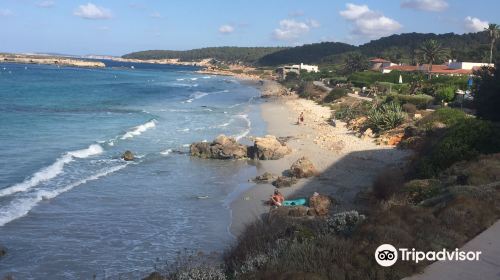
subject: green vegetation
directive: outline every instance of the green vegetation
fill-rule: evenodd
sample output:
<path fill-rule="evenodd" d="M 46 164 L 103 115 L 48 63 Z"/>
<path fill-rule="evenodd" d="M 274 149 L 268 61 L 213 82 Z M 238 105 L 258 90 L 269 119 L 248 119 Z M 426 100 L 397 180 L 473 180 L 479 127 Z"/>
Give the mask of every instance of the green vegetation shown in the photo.
<path fill-rule="evenodd" d="M 447 86 L 445 87 L 441 87 L 437 89 L 435 93 L 436 99 L 437 101 L 444 102 L 450 102 L 454 100 L 456 88 L 452 86 Z"/>
<path fill-rule="evenodd" d="M 124 55 L 123 58 L 147 60 L 150 59 L 179 59 L 182 61 L 195 61 L 203 59 L 212 58 L 221 61 L 235 63 L 240 62 L 248 64 L 254 64 L 265 55 L 286 49 L 281 47 L 208 47 L 210 48 L 205 48 L 183 51 L 161 50 L 153 50 L 136 52 Z"/>
<path fill-rule="evenodd" d="M 409 103 L 414 105 L 419 109 L 425 109 L 432 103 L 434 99 L 432 96 L 421 94 L 414 95 L 394 94 L 388 94 L 386 99 L 386 103 L 391 101 L 396 102 L 400 104 L 404 104 Z"/>
<path fill-rule="evenodd" d="M 384 131 L 395 128 L 404 122 L 407 117 L 407 113 L 403 112 L 402 108 L 399 104 L 394 102 L 389 102 L 391 103 L 386 103 L 374 108 L 368 112 L 368 127 L 377 132 Z"/>
<path fill-rule="evenodd" d="M 432 74 L 431 74 L 433 66 L 436 62 L 442 62 L 449 57 L 449 51 L 443 47 L 440 43 L 433 39 L 431 39 L 424 42 L 418 51 L 422 54 L 422 60 L 429 64 L 428 75 L 428 79 L 431 80 Z"/>
<path fill-rule="evenodd" d="M 361 53 L 355 52 L 350 54 L 346 57 L 345 62 L 344 68 L 343 70 L 344 74 L 349 75 L 353 73 L 363 71 L 368 69 L 368 62 L 367 58 L 362 55 Z"/>
<path fill-rule="evenodd" d="M 479 118 L 495 121 L 500 121 L 500 66 L 497 65 L 496 69 L 491 68 L 487 69 L 483 69 L 477 72 L 478 77 L 476 80 L 476 91 L 477 93 L 474 100 L 477 110 L 477 114 Z"/>
<path fill-rule="evenodd" d="M 492 23 L 490 23 L 488 27 L 484 30 L 487 31 L 490 37 L 491 42 L 490 43 L 490 55 L 489 62 L 490 64 L 493 63 L 493 51 L 495 44 L 496 40 L 500 37 L 500 25 Z"/>
<path fill-rule="evenodd" d="M 354 46 L 343 43 L 331 42 L 322 42 L 324 43 L 308 44 L 297 47 L 282 50 L 268 54 L 259 59 L 258 64 L 265 66 L 270 66 L 286 64 L 313 63 L 318 63 L 322 58 L 333 55 L 351 51 L 357 48 Z"/>
<path fill-rule="evenodd" d="M 435 35 L 437 34 L 408 33 L 397 35 L 393 35 L 375 40 L 358 47 L 344 43 L 328 42 L 309 44 L 293 48 L 273 47 L 214 47 L 190 50 L 186 51 L 154 50 L 131 53 L 123 56 L 124 58 L 143 59 L 163 59 L 198 60 L 206 58 L 212 58 L 226 62 L 239 62 L 264 66 L 275 66 L 285 64 L 305 63 L 327 65 L 327 64 L 344 65 L 347 56 L 353 52 L 357 52 L 366 57 L 382 57 L 398 63 L 416 64 L 420 59 L 418 50 L 422 41 L 434 40 L 443 47 L 450 50 L 450 56 L 461 61 L 471 61 L 486 62 L 490 60 L 500 61 L 499 45 L 494 43 L 497 39 L 489 34 L 498 34 L 497 30 L 493 32 L 488 30 L 483 32 L 464 34 L 460 35 L 451 33 Z M 343 67 L 330 66 L 330 70 L 341 71 Z"/>
<path fill-rule="evenodd" d="M 440 135 L 435 135 L 436 139 L 428 142 L 428 146 L 422 154 L 420 160 L 416 163 L 417 176 L 421 178 L 427 178 L 436 176 L 442 171 L 458 161 L 466 160 L 470 160 L 481 154 L 500 152 L 500 129 L 491 123 L 485 121 L 468 118 L 461 121 L 449 121 L 456 124 L 453 124 Z"/>
<path fill-rule="evenodd" d="M 452 126 L 460 122 L 463 122 L 468 116 L 462 111 L 457 109 L 447 108 L 440 108 L 422 119 L 417 123 L 418 127 L 423 129 L 427 131 L 431 130 L 436 123 L 441 123 L 447 126 Z"/>
<path fill-rule="evenodd" d="M 328 103 L 330 103 L 341 98 L 342 97 L 346 96 L 348 94 L 349 90 L 341 88 L 333 88 L 323 100 L 323 102 Z"/>

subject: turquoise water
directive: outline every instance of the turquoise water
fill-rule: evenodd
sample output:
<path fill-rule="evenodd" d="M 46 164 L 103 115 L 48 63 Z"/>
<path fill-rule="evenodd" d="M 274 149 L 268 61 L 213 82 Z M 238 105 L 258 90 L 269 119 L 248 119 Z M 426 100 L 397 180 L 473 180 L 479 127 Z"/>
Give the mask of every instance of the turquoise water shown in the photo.
<path fill-rule="evenodd" d="M 149 65 L 135 65 L 106 62 L 109 67 L 102 69 L 61 68 L 54 66 L 0 64 L 0 244 L 8 248 L 8 254 L 0 260 L 0 277 L 11 274 L 17 279 L 91 279 L 94 274 L 99 278 L 137 278 L 151 271 L 157 260 L 171 261 L 182 248 L 218 252 L 233 239 L 228 230 L 230 222 L 229 202 L 236 192 L 248 186 L 246 180 L 254 175 L 256 169 L 243 161 L 231 162 L 194 159 L 185 154 L 191 141 L 210 140 L 222 133 L 242 139 L 249 134 L 262 134 L 264 126 L 259 117 L 258 90 L 232 78 L 197 74 L 192 67 Z M 138 159 L 128 164 L 119 157 L 126 150 L 132 150 Z"/>

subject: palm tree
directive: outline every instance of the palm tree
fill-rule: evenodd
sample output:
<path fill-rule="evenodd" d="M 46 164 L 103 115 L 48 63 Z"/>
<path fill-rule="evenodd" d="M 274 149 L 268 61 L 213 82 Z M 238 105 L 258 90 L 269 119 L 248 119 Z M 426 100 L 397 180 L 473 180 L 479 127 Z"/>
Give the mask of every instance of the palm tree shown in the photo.
<path fill-rule="evenodd" d="M 421 46 L 419 50 L 421 53 L 425 62 L 429 63 L 428 74 L 428 79 L 430 80 L 432 76 L 432 68 L 434 63 L 438 61 L 441 61 L 445 59 L 449 56 L 448 51 L 447 49 L 443 48 L 443 46 L 435 40 L 431 39 L 424 42 Z"/>
<path fill-rule="evenodd" d="M 485 31 L 488 31 L 491 40 L 490 44 L 490 58 L 489 63 L 491 64 L 493 60 L 493 51 L 496 40 L 500 37 L 500 25 L 492 23 L 490 23 L 488 27 L 489 28 L 485 28 Z"/>

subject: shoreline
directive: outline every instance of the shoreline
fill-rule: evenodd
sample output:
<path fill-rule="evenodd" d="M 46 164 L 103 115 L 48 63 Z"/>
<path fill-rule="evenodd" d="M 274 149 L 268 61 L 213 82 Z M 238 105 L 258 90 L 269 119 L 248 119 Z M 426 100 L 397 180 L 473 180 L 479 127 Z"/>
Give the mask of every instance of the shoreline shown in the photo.
<path fill-rule="evenodd" d="M 261 115 L 267 126 L 266 134 L 274 135 L 278 137 L 291 137 L 287 144 L 292 148 L 292 153 L 279 160 L 255 161 L 258 176 L 267 171 L 279 176 L 289 168 L 293 162 L 303 156 L 307 157 L 313 162 L 320 174 L 315 177 L 299 180 L 297 184 L 280 190 L 287 199 L 308 196 L 315 192 L 333 197 L 338 203 L 334 210 L 353 210 L 358 193 L 369 189 L 377 175 L 386 168 L 396 167 L 406 161 L 411 152 L 406 150 L 400 150 L 390 146 L 381 146 L 367 140 L 360 139 L 345 127 L 345 123 L 337 122 L 337 128 L 327 123 L 332 111 L 328 108 L 317 104 L 310 100 L 301 99 L 296 96 L 274 96 L 265 99 L 261 105 Z M 250 183 L 254 185 L 239 195 L 230 205 L 231 216 L 230 233 L 235 236 L 239 236 L 244 230 L 246 226 L 270 211 L 268 206 L 264 204 L 269 198 L 275 187 L 269 183 L 263 184 Z M 280 85 L 275 86 L 262 86 L 258 87 L 262 94 L 267 90 L 276 93 L 283 90 Z M 305 112 L 305 123 L 301 125 L 296 124 L 297 117 L 301 112 Z M 265 80 L 264 84 L 270 82 L 277 82 Z"/>

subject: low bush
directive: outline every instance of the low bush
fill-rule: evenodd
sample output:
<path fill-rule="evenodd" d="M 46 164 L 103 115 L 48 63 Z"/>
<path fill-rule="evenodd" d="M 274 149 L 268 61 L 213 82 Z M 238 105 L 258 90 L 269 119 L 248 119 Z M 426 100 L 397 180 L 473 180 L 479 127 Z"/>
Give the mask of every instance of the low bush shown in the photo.
<path fill-rule="evenodd" d="M 394 102 L 392 102 L 383 104 L 378 107 L 371 110 L 368 114 L 368 119 L 367 123 L 370 128 L 376 132 L 389 130 L 394 128 L 398 126 L 404 122 L 407 117 L 407 113 L 403 112 L 402 108 L 399 104 Z"/>
<path fill-rule="evenodd" d="M 417 109 L 416 105 L 410 103 L 406 103 L 402 105 L 402 109 L 407 113 L 412 115 L 416 113 Z"/>
<path fill-rule="evenodd" d="M 339 88 L 335 88 L 330 91 L 330 92 L 323 100 L 323 102 L 328 103 L 330 103 L 343 97 L 347 95 L 348 91 L 347 89 Z"/>
<path fill-rule="evenodd" d="M 439 194 L 441 190 L 441 182 L 438 180 L 434 180 L 413 180 L 409 182 L 404 185 L 404 191 L 407 195 L 409 202 L 417 204 L 425 200 L 435 196 Z"/>
<path fill-rule="evenodd" d="M 337 234 L 341 234 L 347 236 L 351 235 L 359 224 L 365 220 L 366 218 L 364 215 L 360 214 L 356 211 L 351 211 L 343 212 L 335 214 L 331 217 L 327 218 L 326 223 L 328 228 L 328 232 Z"/>
<path fill-rule="evenodd" d="M 340 104 L 337 106 L 331 108 L 334 110 L 333 116 L 334 118 L 339 120 L 346 121 L 346 122 L 364 115 L 368 114 L 368 113 L 373 107 L 372 102 L 363 101 L 361 102 L 354 103 L 350 105 L 344 104 Z"/>
<path fill-rule="evenodd" d="M 428 130 L 432 128 L 433 124 L 437 122 L 442 123 L 447 126 L 451 126 L 457 123 L 462 122 L 467 118 L 467 115 L 462 111 L 458 109 L 448 108 L 440 108 L 420 120 L 417 124 L 418 127 Z"/>
<path fill-rule="evenodd" d="M 482 153 L 486 154 L 500 152 L 500 129 L 491 123 L 485 121 L 474 119 L 466 119 L 456 123 L 448 128 L 440 138 L 430 144 L 432 146 L 427 149 L 425 153 L 418 162 L 416 168 L 418 177 L 423 178 L 429 178 L 433 177 L 456 162 L 464 160 L 469 160 L 477 156 Z"/>
<path fill-rule="evenodd" d="M 404 183 L 404 177 L 401 171 L 397 170 L 387 170 L 379 175 L 375 180 L 372 187 L 374 196 L 378 199 L 382 200 L 386 200 L 392 197 L 395 193 L 399 192 L 402 188 Z"/>
<path fill-rule="evenodd" d="M 408 103 L 413 104 L 419 109 L 426 109 L 427 107 L 433 103 L 434 99 L 432 96 L 421 94 L 414 95 L 394 94 L 389 94 L 386 99 L 387 102 L 393 101 L 394 102 L 398 102 L 399 104 L 403 104 Z"/>

